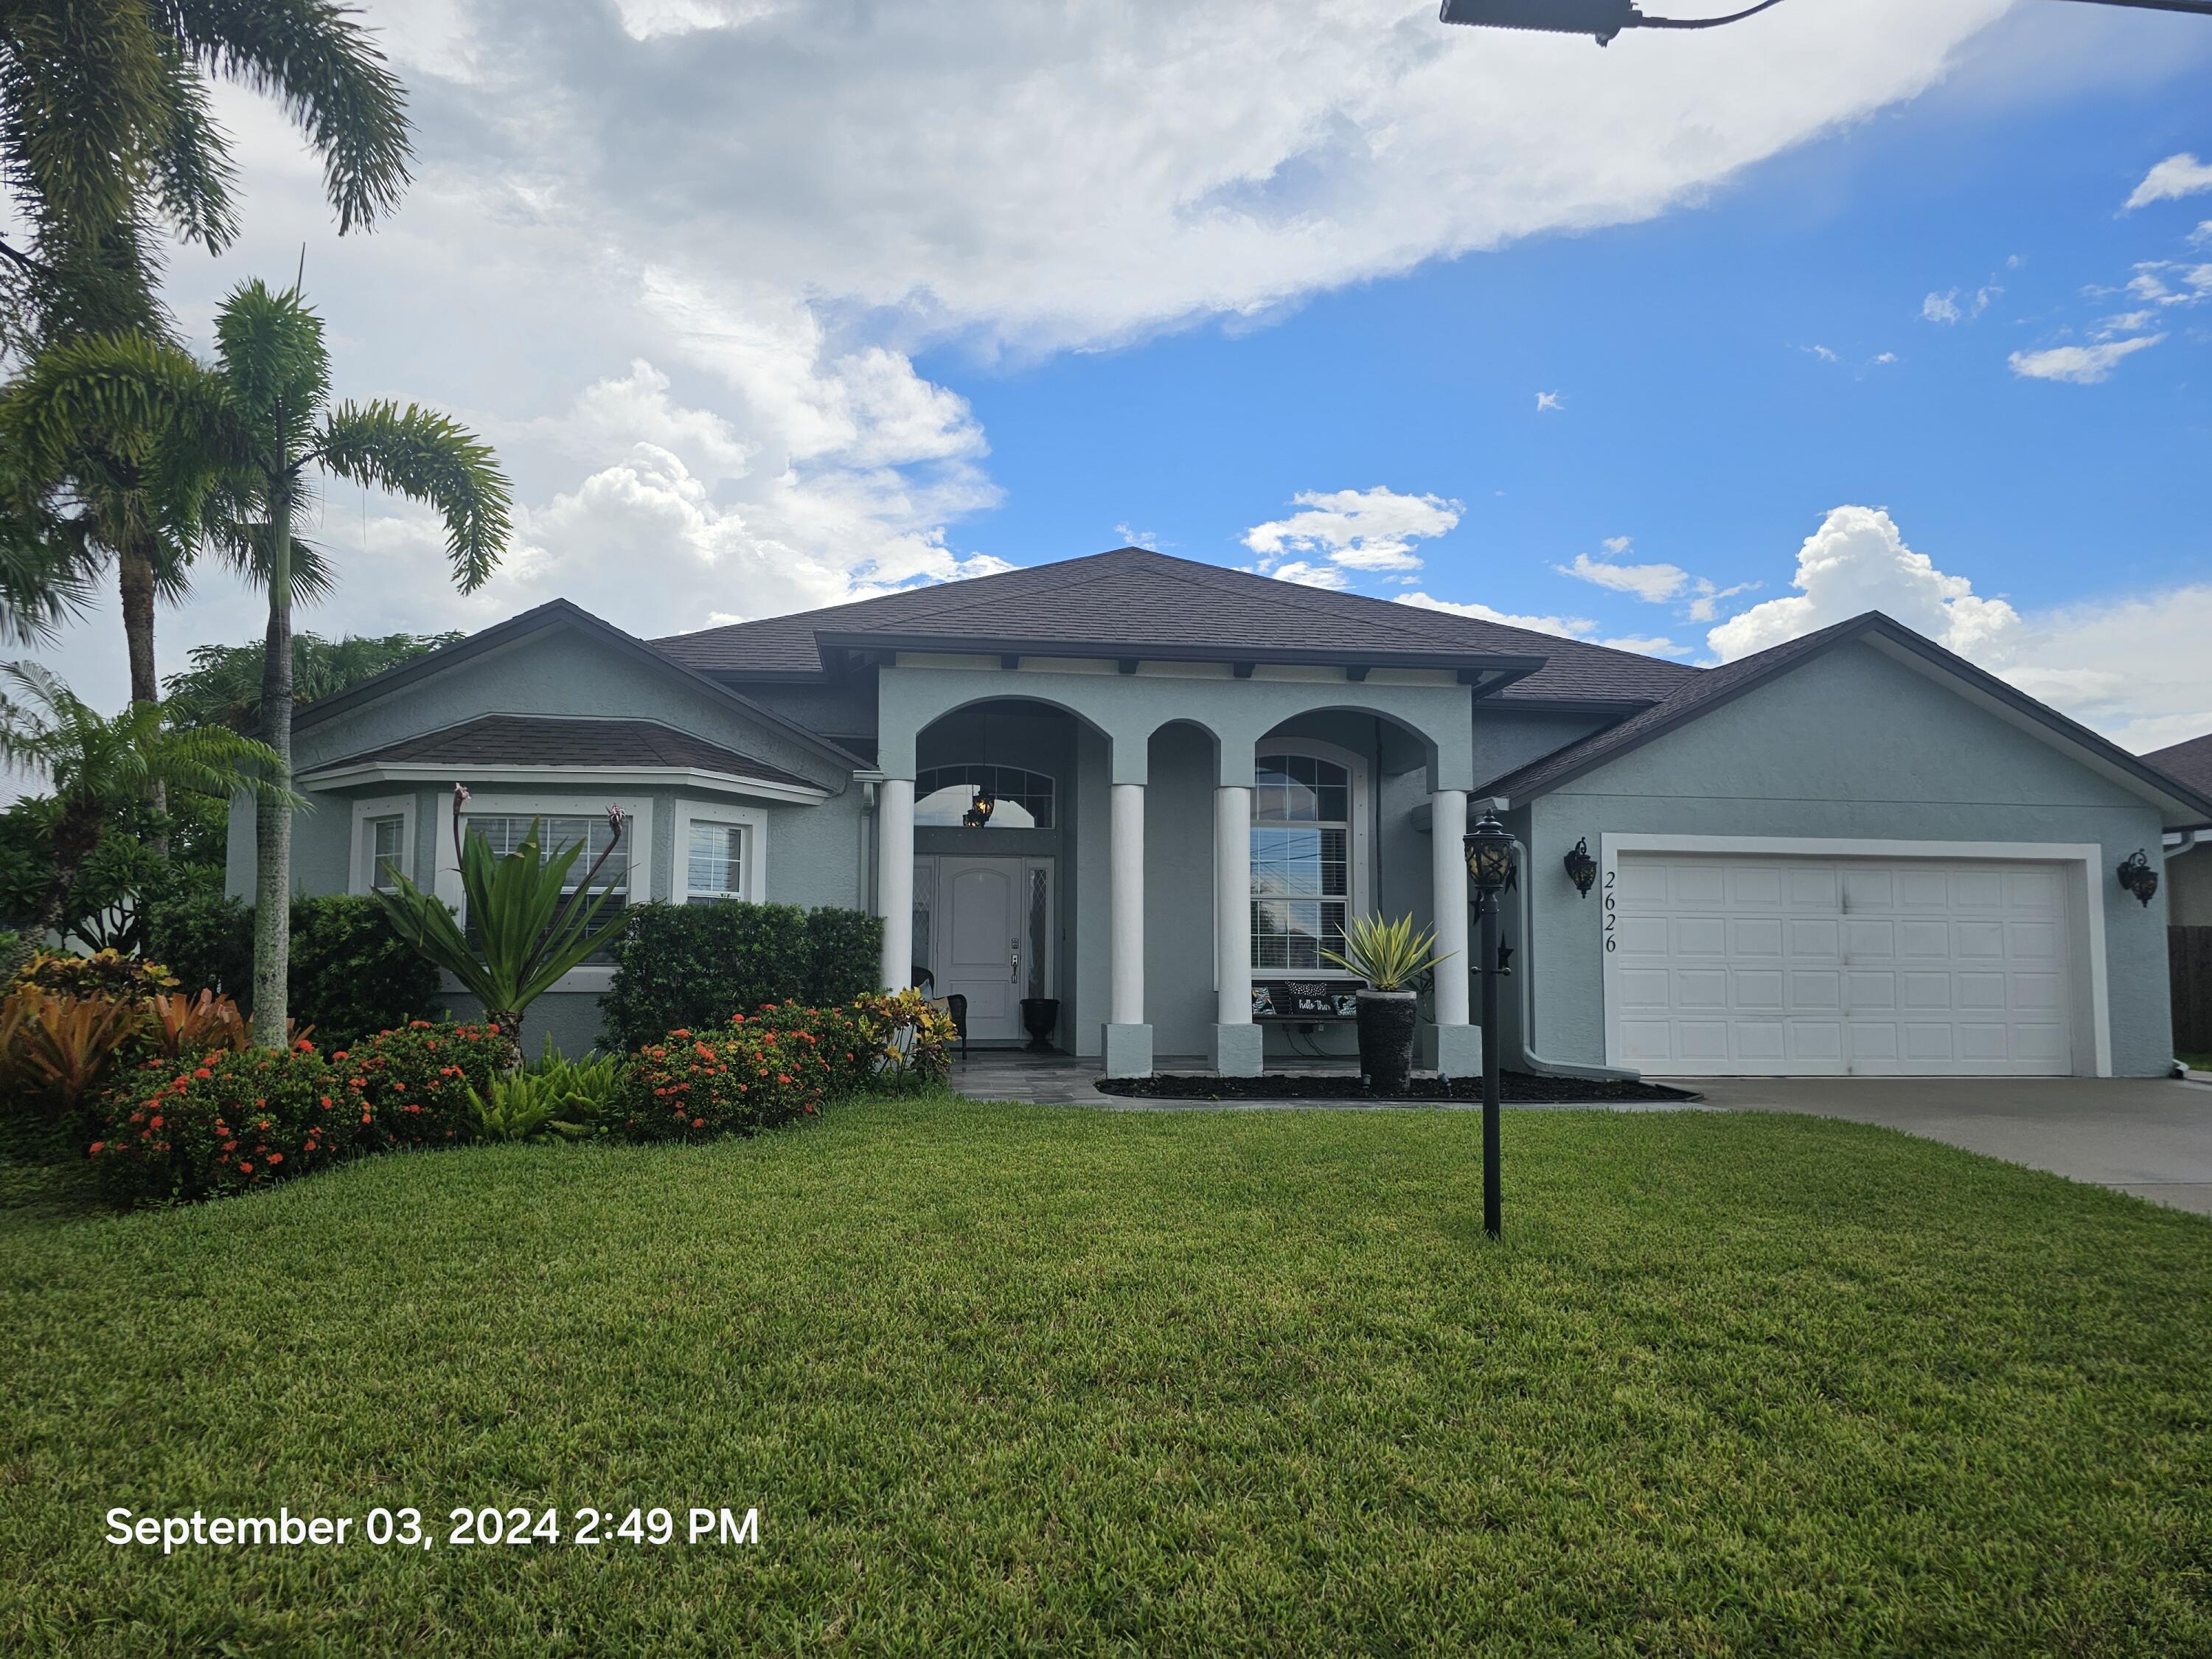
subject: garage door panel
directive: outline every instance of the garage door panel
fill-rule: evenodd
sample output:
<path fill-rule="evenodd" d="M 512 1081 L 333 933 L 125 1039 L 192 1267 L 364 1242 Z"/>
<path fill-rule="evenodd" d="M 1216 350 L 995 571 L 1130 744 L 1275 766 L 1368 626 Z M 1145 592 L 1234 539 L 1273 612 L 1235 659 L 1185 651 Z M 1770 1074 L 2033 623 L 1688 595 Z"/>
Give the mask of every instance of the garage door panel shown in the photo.
<path fill-rule="evenodd" d="M 1613 890 L 1620 896 L 1607 978 L 1616 1053 L 1622 1063 L 1675 1073 L 2046 1074 L 2070 1069 L 2072 983 L 2063 874 L 2056 867 L 1940 861 L 1628 854 L 1618 861 Z"/>

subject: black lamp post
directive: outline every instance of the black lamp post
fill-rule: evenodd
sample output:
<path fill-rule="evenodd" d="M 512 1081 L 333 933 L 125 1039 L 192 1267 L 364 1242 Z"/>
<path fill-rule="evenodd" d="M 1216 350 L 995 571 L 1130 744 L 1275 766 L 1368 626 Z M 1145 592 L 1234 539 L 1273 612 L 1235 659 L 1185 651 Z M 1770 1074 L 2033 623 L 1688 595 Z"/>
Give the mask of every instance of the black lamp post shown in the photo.
<path fill-rule="evenodd" d="M 1514 883 L 1515 848 L 1510 833 L 1494 815 L 1488 812 L 1463 839 L 1464 854 L 1476 906 L 1479 933 L 1478 972 L 1481 975 L 1481 997 L 1483 1086 L 1484 1212 L 1486 1233 L 1494 1241 L 1502 1236 L 1502 1202 L 1498 1036 L 1498 981 L 1505 971 L 1498 941 L 1498 896 Z"/>
<path fill-rule="evenodd" d="M 1624 30 L 1634 28 L 1706 29 L 1739 21 L 1778 5 L 1781 0 L 1765 0 L 1725 15 L 1698 18 L 1646 16 L 1633 0 L 1443 0 L 1439 16 L 1443 22 L 1514 29 L 1590 35 L 1602 46 Z M 2212 15 L 2212 0 L 2081 0 L 2085 3 Z"/>

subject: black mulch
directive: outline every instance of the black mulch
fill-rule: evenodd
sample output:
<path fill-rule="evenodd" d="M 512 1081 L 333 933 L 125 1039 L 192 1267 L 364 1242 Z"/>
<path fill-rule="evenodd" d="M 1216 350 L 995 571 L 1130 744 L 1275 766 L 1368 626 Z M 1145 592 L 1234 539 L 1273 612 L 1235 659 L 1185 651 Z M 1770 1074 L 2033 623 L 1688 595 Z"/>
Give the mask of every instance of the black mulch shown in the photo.
<path fill-rule="evenodd" d="M 1481 1078 L 1413 1078 L 1406 1089 L 1384 1095 L 1366 1089 L 1360 1076 L 1348 1073 L 1269 1073 L 1250 1078 L 1225 1078 L 1210 1074 L 1158 1074 L 1144 1079 L 1098 1079 L 1095 1086 L 1109 1095 L 1161 1099 L 1335 1099 L 1364 1101 L 1481 1100 Z M 1672 1103 L 1701 1099 L 1691 1091 L 1644 1083 L 1556 1078 L 1506 1071 L 1500 1077 L 1500 1099 L 1507 1103 Z"/>

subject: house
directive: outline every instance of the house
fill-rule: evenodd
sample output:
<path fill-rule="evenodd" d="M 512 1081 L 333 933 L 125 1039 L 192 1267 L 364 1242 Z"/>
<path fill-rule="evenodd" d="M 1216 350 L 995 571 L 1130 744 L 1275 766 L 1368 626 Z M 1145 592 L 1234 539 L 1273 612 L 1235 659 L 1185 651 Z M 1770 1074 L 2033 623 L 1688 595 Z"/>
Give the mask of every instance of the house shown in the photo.
<path fill-rule="evenodd" d="M 1335 1015 L 1346 980 L 1322 954 L 1357 914 L 1413 915 L 1454 953 L 1423 1009 L 1426 1057 L 1449 1073 L 1474 1069 L 1462 831 L 1486 807 L 1500 813 L 1524 854 L 1504 926 L 1515 952 L 1501 1038 L 1508 1063 L 1573 1073 L 2157 1074 L 2171 1058 L 2163 914 L 2128 896 L 2114 871 L 2138 847 L 2159 860 L 2163 833 L 2212 823 L 2212 788 L 2166 774 L 1875 613 L 1725 667 L 1703 671 L 1588 644 L 1129 550 L 643 642 L 562 601 L 541 606 L 300 713 L 295 871 L 307 891 L 362 890 L 398 868 L 453 900 L 454 783 L 467 785 L 466 824 L 507 848 L 541 815 L 563 840 L 605 836 L 610 801 L 630 816 L 610 870 L 626 903 L 740 898 L 864 907 L 884 916 L 884 979 L 965 995 L 976 1042 L 1020 1041 L 1025 999 L 1061 1048 L 1132 1075 L 1172 1054 L 1242 1073 L 1352 1044 Z M 590 1039 L 611 968 L 586 963 L 532 1012 L 572 1050 Z M 243 811 L 232 824 L 230 888 L 250 890 L 253 837 Z M 1577 850 L 1595 866 L 1585 892 L 1567 868 Z"/>
<path fill-rule="evenodd" d="M 2212 854 L 2194 834 L 2180 836 L 2179 845 L 2166 847 L 2164 882 L 2169 923 L 2173 926 L 2212 927 Z M 2212 732 L 2144 756 L 2147 762 L 2201 794 L 2212 795 Z"/>

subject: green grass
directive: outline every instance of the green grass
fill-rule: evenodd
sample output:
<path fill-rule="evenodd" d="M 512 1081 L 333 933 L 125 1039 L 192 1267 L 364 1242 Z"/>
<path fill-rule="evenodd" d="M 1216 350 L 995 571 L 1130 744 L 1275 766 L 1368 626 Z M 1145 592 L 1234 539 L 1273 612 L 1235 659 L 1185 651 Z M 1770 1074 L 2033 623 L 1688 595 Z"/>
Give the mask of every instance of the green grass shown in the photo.
<path fill-rule="evenodd" d="M 2196 1070 L 2212 1071 L 2212 1054 L 2185 1054 L 2179 1057 L 2185 1066 Z"/>
<path fill-rule="evenodd" d="M 1469 1113 L 1126 1114 L 933 1103 L 852 1106 L 796 1133 L 702 1149 L 512 1148 L 381 1158 L 242 1200 L 118 1218 L 33 1200 L 0 1223 L 0 1650 L 152 1654 L 1033 1651 L 1758 1654 L 2212 1653 L 2212 1230 L 2202 1220 L 1879 1130 L 1793 1116 L 1509 1113 L 1506 1243 L 1479 1234 L 1479 1116 Z M 759 1506 L 757 1547 L 201 1549 L 169 1556 L 101 1542 L 105 1511 L 348 1514 L 413 1504 L 435 1523 L 460 1504 Z"/>

